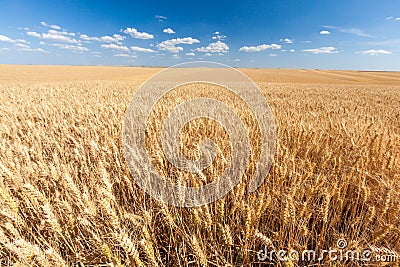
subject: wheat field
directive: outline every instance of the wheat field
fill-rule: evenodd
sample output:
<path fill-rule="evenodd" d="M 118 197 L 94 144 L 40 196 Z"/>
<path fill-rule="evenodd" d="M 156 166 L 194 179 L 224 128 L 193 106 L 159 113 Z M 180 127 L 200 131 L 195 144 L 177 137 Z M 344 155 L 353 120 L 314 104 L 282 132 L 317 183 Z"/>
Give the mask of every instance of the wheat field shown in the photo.
<path fill-rule="evenodd" d="M 139 85 L 160 69 L 154 68 L 23 66 L 0 65 L 0 266 L 305 266 L 399 266 L 399 262 L 368 262 L 331 260 L 326 258 L 316 261 L 270 258 L 262 262 L 257 256 L 258 250 L 321 250 L 336 247 L 338 238 L 348 241 L 347 248 L 361 251 L 367 249 L 376 254 L 389 250 L 398 256 L 400 251 L 400 74 L 387 72 L 245 69 L 241 70 L 257 83 L 273 111 L 277 130 L 277 151 L 270 172 L 259 189 L 251 193 L 247 191 L 247 177 L 222 199 L 202 207 L 190 208 L 171 207 L 155 200 L 136 185 L 126 165 L 122 149 L 122 126 L 126 108 Z M 223 161 L 230 153 L 226 134 L 217 124 L 199 120 L 187 125 L 182 134 L 188 157 L 196 158 L 196 144 L 204 137 L 213 138 L 221 149 L 211 169 L 199 176 L 184 176 L 187 184 L 202 184 L 214 179 L 229 162 Z M 176 97 L 189 98 L 190 90 L 175 96 L 171 95 L 150 120 L 155 136 L 150 136 L 147 143 L 159 171 L 173 180 L 180 173 L 164 161 L 159 151 L 158 129 L 169 103 L 176 103 Z M 211 97 L 219 90 L 202 87 L 195 90 Z M 248 123 L 249 136 L 257 139 L 256 130 Z M 247 174 L 253 171 L 250 163 Z M 255 152 L 257 142 L 252 142 Z"/>

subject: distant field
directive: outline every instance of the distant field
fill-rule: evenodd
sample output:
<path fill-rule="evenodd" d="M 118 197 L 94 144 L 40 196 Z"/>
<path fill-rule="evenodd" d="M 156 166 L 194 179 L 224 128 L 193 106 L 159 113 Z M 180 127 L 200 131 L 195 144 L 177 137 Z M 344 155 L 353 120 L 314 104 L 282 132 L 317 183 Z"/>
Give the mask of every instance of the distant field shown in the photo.
<path fill-rule="evenodd" d="M 275 256 L 262 262 L 256 256 L 260 249 L 295 251 L 335 249 L 340 238 L 347 241 L 346 249 L 361 251 L 370 250 L 373 255 L 392 254 L 396 256 L 398 267 L 400 250 L 400 73 L 344 71 L 265 69 L 240 69 L 258 85 L 272 108 L 277 128 L 277 152 L 270 172 L 263 185 L 253 193 L 247 192 L 247 177 L 220 201 L 198 208 L 176 208 L 157 202 L 139 188 L 131 177 L 122 154 L 121 132 L 125 111 L 135 91 L 143 82 L 161 69 L 132 67 L 89 67 L 0 65 L 0 266 L 56 266 L 102 264 L 110 266 L 255 266 L 267 263 L 273 266 L 366 266 L 361 260 L 345 261 L 326 258 L 320 261 L 305 259 L 281 261 Z M 222 159 L 230 153 L 222 147 L 229 142 L 224 134 L 212 128 L 217 126 L 205 120 L 189 125 L 183 135 L 188 140 L 201 139 L 206 134 L 213 134 L 222 151 L 209 175 L 221 172 Z M 148 143 L 160 158 L 155 158 L 159 172 L 174 176 L 177 172 L 170 170 L 162 153 L 157 154 L 159 143 L 155 140 Z M 207 181 L 200 175 L 189 182 L 200 185 Z M 367 264 L 373 267 L 388 264 L 374 259 Z M 158 129 L 163 121 L 151 120 L 152 130 Z M 212 98 L 219 92 L 199 87 Z M 189 146 L 186 152 L 196 154 L 196 146 Z M 166 99 L 169 108 L 176 104 L 174 99 Z M 160 107 L 160 113 L 164 117 L 167 107 Z M 185 98 L 194 93 L 189 90 Z"/>
<path fill-rule="evenodd" d="M 15 82 L 39 82 L 62 81 L 85 81 L 89 80 L 124 81 L 140 81 L 148 78 L 164 68 L 119 67 L 87 66 L 39 66 L 17 65 L 0 65 L 0 80 L 2 83 Z M 400 85 L 400 72 L 349 71 L 304 70 L 286 69 L 238 69 L 250 77 L 254 82 L 293 83 L 310 83 L 333 84 L 371 84 Z"/>

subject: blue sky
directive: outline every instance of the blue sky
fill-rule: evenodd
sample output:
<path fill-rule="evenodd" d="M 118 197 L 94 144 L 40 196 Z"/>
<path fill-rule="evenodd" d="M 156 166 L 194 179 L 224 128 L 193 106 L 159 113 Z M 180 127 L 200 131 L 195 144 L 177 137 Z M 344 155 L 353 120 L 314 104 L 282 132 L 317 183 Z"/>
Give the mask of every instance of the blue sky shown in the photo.
<path fill-rule="evenodd" d="M 168 66 L 187 61 L 198 60 L 215 61 L 238 67 L 247 67 L 331 69 L 400 70 L 400 2 L 396 0 L 357 0 L 353 1 L 343 0 L 308 1 L 304 0 L 248 1 L 116 1 L 38 1 L 0 0 L 0 64 L 111 65 L 135 65 Z"/>

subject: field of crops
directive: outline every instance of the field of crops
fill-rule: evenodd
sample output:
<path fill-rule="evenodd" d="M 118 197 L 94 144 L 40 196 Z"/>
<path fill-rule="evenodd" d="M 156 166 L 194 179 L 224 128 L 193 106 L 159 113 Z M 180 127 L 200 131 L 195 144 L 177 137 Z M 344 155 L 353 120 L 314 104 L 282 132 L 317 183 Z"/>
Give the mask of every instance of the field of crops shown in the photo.
<path fill-rule="evenodd" d="M 260 88 L 274 113 L 277 132 L 277 151 L 269 174 L 260 188 L 251 194 L 247 189 L 251 165 L 242 182 L 223 198 L 213 203 L 198 208 L 181 208 L 168 206 L 155 200 L 136 185 L 127 167 L 122 150 L 122 126 L 126 108 L 139 85 L 159 70 L 155 68 L 16 66 L 0 65 L 0 266 L 209 266 L 250 266 L 265 264 L 272 266 L 380 266 L 388 262 L 332 259 L 313 260 L 301 258 L 301 251 L 337 249 L 337 240 L 346 240 L 348 249 L 361 251 L 370 250 L 373 255 L 386 254 L 400 255 L 400 73 L 335 71 L 242 69 Z M 229 157 L 229 139 L 217 124 L 198 119 L 186 127 L 182 134 L 188 157 L 196 158 L 196 145 L 204 137 L 212 138 L 220 148 L 212 169 L 197 176 L 186 176 L 184 183 L 198 185 L 214 179 L 228 163 L 224 159 Z M 158 108 L 161 116 L 152 116 L 150 130 L 157 131 L 167 110 L 165 106 L 179 98 L 185 99 L 199 92 L 210 97 L 218 95 L 218 88 L 211 89 L 203 86 L 174 95 Z M 150 135 L 147 143 L 159 172 L 173 179 L 180 173 L 165 162 L 157 138 Z M 283 261 L 276 255 L 262 261 L 257 255 L 258 251 L 266 248 L 270 250 L 300 251 L 298 261 L 286 255 Z M 400 257 L 389 265 L 398 266 Z M 248 124 L 249 136 L 254 129 Z"/>

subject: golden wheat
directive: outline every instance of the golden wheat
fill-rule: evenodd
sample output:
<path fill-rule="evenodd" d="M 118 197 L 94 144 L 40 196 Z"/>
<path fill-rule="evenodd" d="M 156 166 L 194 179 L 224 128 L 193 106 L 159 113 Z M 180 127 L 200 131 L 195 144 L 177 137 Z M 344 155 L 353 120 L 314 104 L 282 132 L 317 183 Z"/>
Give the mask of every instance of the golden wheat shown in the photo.
<path fill-rule="evenodd" d="M 361 85 L 329 80 L 329 84 L 314 84 L 315 74 L 305 77 L 307 83 L 297 83 L 300 76 L 291 76 L 295 83 L 284 83 L 279 73 L 270 75 L 278 80 L 267 84 L 262 70 L 247 71 L 257 81 L 272 109 L 277 123 L 277 152 L 270 172 L 259 190 L 249 193 L 247 188 L 259 150 L 259 136 L 254 128 L 250 111 L 235 105 L 235 98 L 215 88 L 197 87 L 195 92 L 189 88 L 180 89 L 181 99 L 171 94 L 154 108 L 149 127 L 157 132 L 148 138 L 149 154 L 157 170 L 167 178 L 184 185 L 198 186 L 215 179 L 230 162 L 229 139 L 222 128 L 206 120 L 193 120 L 181 132 L 187 158 L 195 159 L 198 155 L 196 145 L 204 137 L 215 139 L 218 147 L 215 162 L 201 173 L 186 175 L 169 164 L 160 151 L 159 130 L 168 111 L 182 101 L 197 95 L 204 95 L 226 100 L 244 121 L 252 141 L 252 159 L 241 182 L 222 199 L 202 207 L 190 208 L 169 207 L 146 194 L 136 185 L 128 170 L 122 153 L 121 132 L 124 113 L 134 92 L 145 78 L 152 73 L 137 69 L 138 77 L 125 69 L 121 72 L 131 77 L 119 81 L 110 77 L 100 78 L 93 74 L 86 80 L 72 80 L 53 74 L 58 79 L 44 78 L 38 81 L 12 80 L 0 82 L 0 266 L 55 266 L 100 264 L 118 266 L 251 266 L 259 262 L 255 253 L 266 246 L 271 249 L 321 250 L 336 246 L 336 242 L 340 237 L 360 248 L 385 248 L 400 254 L 400 86 L 387 83 L 383 77 L 398 78 L 395 74 L 382 74 L 376 85 L 370 84 Z M 316 262 L 298 261 L 280 262 L 275 258 L 265 263 L 277 266 L 302 266 Z M 362 264 L 355 262 L 329 262 L 326 258 L 320 265 L 333 266 Z M 367 74 L 353 72 L 354 77 L 364 80 Z M 110 75 L 118 73 L 114 69 Z"/>

